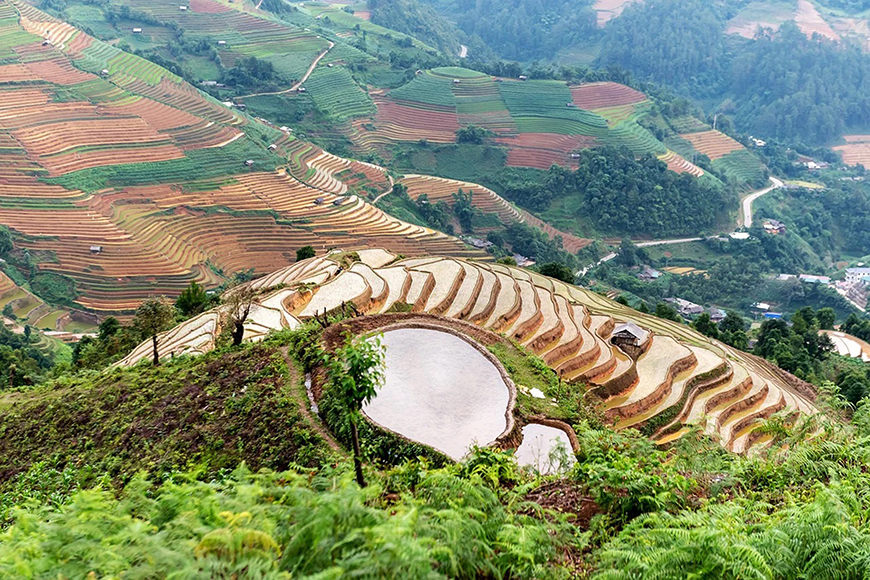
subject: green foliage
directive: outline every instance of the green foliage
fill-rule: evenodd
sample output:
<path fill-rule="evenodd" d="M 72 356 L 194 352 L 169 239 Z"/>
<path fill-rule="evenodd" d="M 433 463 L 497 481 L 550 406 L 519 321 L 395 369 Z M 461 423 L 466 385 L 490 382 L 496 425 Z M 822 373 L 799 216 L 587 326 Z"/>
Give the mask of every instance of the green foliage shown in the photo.
<path fill-rule="evenodd" d="M 459 27 L 469 35 L 479 37 L 503 59 L 514 61 L 531 61 L 550 58 L 563 48 L 598 36 L 596 14 L 588 0 L 577 1 L 559 0 L 543 3 L 532 0 L 512 0 L 506 1 L 484 0 L 438 0 L 437 4 L 457 21 Z"/>
<path fill-rule="evenodd" d="M 447 54 L 454 55 L 458 54 L 460 49 L 460 33 L 453 25 L 443 18 L 432 8 L 416 0 L 368 0 L 367 5 L 371 12 L 372 22 L 393 30 L 404 33 L 421 40 Z"/>
<path fill-rule="evenodd" d="M 393 499 L 387 499 L 384 484 L 400 481 L 410 471 L 388 473 L 382 481 L 364 490 L 353 485 L 345 469 L 325 470 L 313 478 L 304 470 L 252 474 L 243 465 L 223 480 L 206 483 L 179 476 L 156 487 L 142 477 L 132 481 L 118 498 L 100 489 L 75 492 L 69 504 L 58 507 L 34 505 L 14 511 L 15 522 L 0 537 L 0 573 L 13 576 L 82 578 L 92 574 L 103 576 L 214 578 L 243 577 L 273 578 L 294 577 L 460 577 L 528 578 L 553 576 L 558 546 L 577 545 L 561 515 L 548 514 L 552 522 L 524 513 L 523 504 L 511 508 L 475 474 L 465 475 L 454 469 L 422 469 L 413 471 L 414 486 Z"/>
<path fill-rule="evenodd" d="M 481 127 L 473 125 L 465 125 L 456 132 L 457 143 L 478 144 L 483 144 L 487 138 L 491 135 L 491 132 Z"/>
<path fill-rule="evenodd" d="M 316 254 L 315 249 L 310 245 L 301 247 L 296 250 L 296 262 L 315 257 Z"/>
<path fill-rule="evenodd" d="M 542 265 L 538 270 L 542 274 L 568 283 L 573 285 L 575 279 L 574 272 L 569 268 L 563 264 L 555 262 L 549 262 Z"/>
<path fill-rule="evenodd" d="M 158 343 L 157 334 L 169 328 L 174 320 L 175 314 L 174 309 L 166 299 L 162 298 L 150 298 L 144 301 L 137 309 L 134 321 L 134 325 L 139 331 L 144 338 L 151 338 L 153 345 L 153 365 L 159 365 Z"/>
<path fill-rule="evenodd" d="M 626 148 L 605 147 L 582 151 L 577 171 L 556 167 L 551 168 L 542 179 L 533 181 L 517 173 L 506 172 L 500 179 L 499 190 L 505 197 L 529 209 L 539 211 L 544 218 L 571 231 L 590 226 L 602 233 L 620 235 L 647 235 L 655 237 L 696 233 L 717 225 L 736 205 L 736 195 L 726 188 L 685 174 L 679 175 L 666 169 L 666 165 L 652 155 L 638 157 Z"/>
<path fill-rule="evenodd" d="M 843 47 L 839 43 L 820 37 L 810 39 L 792 22 L 783 23 L 776 34 L 766 34 L 749 41 L 733 42 L 725 33 L 726 23 L 734 14 L 734 6 L 727 3 L 706 3 L 701 0 L 658 0 L 631 5 L 607 27 L 599 64 L 617 64 L 642 78 L 665 84 L 692 98 L 709 98 L 733 102 L 735 123 L 739 128 L 768 136 L 820 144 L 828 143 L 852 129 L 857 130 L 868 124 L 864 78 L 870 67 L 870 60 L 857 46 Z M 741 172 L 739 166 L 732 166 L 727 172 Z M 841 75 L 842 70 L 854 71 L 855 75 Z"/>
<path fill-rule="evenodd" d="M 13 241 L 12 237 L 11 232 L 7 226 L 0 225 L 0 256 L 4 256 L 8 254 L 13 248 Z"/>
<path fill-rule="evenodd" d="M 51 272 L 42 272 L 35 275 L 31 280 L 31 287 L 34 292 L 47 302 L 55 304 L 73 305 L 74 301 L 78 296 L 75 280 L 67 276 Z"/>
<path fill-rule="evenodd" d="M 204 312 L 211 304 L 211 300 L 203 287 L 192 280 L 187 288 L 183 291 L 176 300 L 175 306 L 184 317 L 190 317 Z"/>
<path fill-rule="evenodd" d="M 785 321 L 772 319 L 762 323 L 753 352 L 770 360 L 782 368 L 802 378 L 811 379 L 813 375 L 819 371 L 819 365 L 834 348 L 827 334 L 819 334 L 819 323 L 812 307 L 805 307 L 797 311 L 791 318 L 792 326 L 788 325 Z"/>

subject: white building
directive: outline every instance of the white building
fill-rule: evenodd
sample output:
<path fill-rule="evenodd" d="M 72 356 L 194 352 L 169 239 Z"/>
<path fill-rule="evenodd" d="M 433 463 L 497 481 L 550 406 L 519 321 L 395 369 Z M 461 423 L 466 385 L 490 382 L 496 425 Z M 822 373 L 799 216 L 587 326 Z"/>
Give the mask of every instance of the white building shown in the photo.
<path fill-rule="evenodd" d="M 870 278 L 870 267 L 861 267 L 857 268 L 850 268 L 846 269 L 846 276 L 845 280 L 849 283 L 861 282 L 866 278 Z"/>

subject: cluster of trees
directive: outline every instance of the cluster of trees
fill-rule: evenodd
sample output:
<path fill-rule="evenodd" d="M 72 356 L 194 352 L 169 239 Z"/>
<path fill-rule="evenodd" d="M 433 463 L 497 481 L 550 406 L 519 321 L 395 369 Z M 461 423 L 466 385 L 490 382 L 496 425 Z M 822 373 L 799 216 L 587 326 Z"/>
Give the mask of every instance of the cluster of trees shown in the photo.
<path fill-rule="evenodd" d="M 839 44 L 820 37 L 809 39 L 791 22 L 787 22 L 774 34 L 763 34 L 750 41 L 725 35 L 726 21 L 735 15 L 736 4 L 704 2 L 700 0 L 657 0 L 632 5 L 606 28 L 600 64 L 619 64 L 641 78 L 665 84 L 688 96 L 729 100 L 738 128 L 762 135 L 822 144 L 839 137 L 849 128 L 864 127 L 870 120 L 868 85 L 870 74 L 870 59 L 857 47 Z"/>
<path fill-rule="evenodd" d="M 239 88 L 245 88 L 256 87 L 276 81 L 276 74 L 274 66 L 271 62 L 259 59 L 252 56 L 238 61 L 234 67 L 225 71 L 222 77 L 222 81 L 229 86 Z"/>
<path fill-rule="evenodd" d="M 833 261 L 839 261 L 842 254 L 863 255 L 870 253 L 870 186 L 865 182 L 830 180 L 824 190 L 818 190 L 801 188 L 779 191 L 775 193 L 777 203 L 768 205 L 763 211 L 763 216 L 778 219 L 786 223 L 790 230 L 811 246 L 814 252 Z"/>
<path fill-rule="evenodd" d="M 576 171 L 554 166 L 540 179 L 530 179 L 522 172 L 507 172 L 501 176 L 499 187 L 507 198 L 536 211 L 546 211 L 556 199 L 574 209 L 576 214 L 590 221 L 598 232 L 608 235 L 643 235 L 655 237 L 698 233 L 712 228 L 727 217 L 737 200 L 734 192 L 709 181 L 701 180 L 687 174 L 678 174 L 668 170 L 666 164 L 649 154 L 637 158 L 628 148 L 606 147 L 586 150 L 580 153 L 579 166 Z"/>
<path fill-rule="evenodd" d="M 746 322 L 740 315 L 730 310 L 724 319 L 717 324 L 712 321 L 710 315 L 706 312 L 701 314 L 693 321 L 692 326 L 701 333 L 712 338 L 720 340 L 736 348 L 747 351 L 749 342 L 748 336 L 746 330 Z"/>
<path fill-rule="evenodd" d="M 816 377 L 820 372 L 821 364 L 833 349 L 833 344 L 827 335 L 818 333 L 820 329 L 833 326 L 835 316 L 833 310 L 824 307 L 817 312 L 811 307 L 805 307 L 800 309 L 791 316 L 791 326 L 784 320 L 770 319 L 762 323 L 753 352 L 801 378 L 816 382 Z"/>

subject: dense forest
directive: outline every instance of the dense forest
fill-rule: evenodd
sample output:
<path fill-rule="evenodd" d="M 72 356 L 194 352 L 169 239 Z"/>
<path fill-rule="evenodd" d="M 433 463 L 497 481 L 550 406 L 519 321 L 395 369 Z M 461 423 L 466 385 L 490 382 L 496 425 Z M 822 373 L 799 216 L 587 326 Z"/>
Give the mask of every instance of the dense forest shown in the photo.
<path fill-rule="evenodd" d="M 848 128 L 862 127 L 870 121 L 870 58 L 858 48 L 839 44 L 817 37 L 809 39 L 790 21 L 777 32 L 749 40 L 724 33 L 726 19 L 734 15 L 721 5 L 695 0 L 657 0 L 632 5 L 607 28 L 600 60 L 601 64 L 618 64 L 641 78 L 664 83 L 686 95 L 730 102 L 723 111 L 733 115 L 738 128 L 765 136 L 802 140 L 809 143 L 825 143 L 837 138 Z"/>
<path fill-rule="evenodd" d="M 506 197 L 534 211 L 544 212 L 552 206 L 562 203 L 571 208 L 572 214 L 587 217 L 599 233 L 610 235 L 635 235 L 659 237 L 695 233 L 715 227 L 736 204 L 735 194 L 729 189 L 713 182 L 669 171 L 664 163 L 650 154 L 638 158 L 626 148 L 607 147 L 585 150 L 580 155 L 579 168 L 575 171 L 553 166 L 541 180 L 525 180 L 524 174 L 507 172 L 502 175 L 500 188 Z"/>
<path fill-rule="evenodd" d="M 577 44 L 596 40 L 600 35 L 596 22 L 596 14 L 590 0 L 553 0 L 546 2 L 538 0 L 428 0 L 428 2 L 453 19 L 465 33 L 478 37 L 502 59 L 527 61 L 552 58 L 559 50 Z"/>
<path fill-rule="evenodd" d="M 413 36 L 450 55 L 454 56 L 459 54 L 460 45 L 465 38 L 460 38 L 460 32 L 451 24 L 445 20 L 432 8 L 416 0 L 368 0 L 367 5 L 371 12 L 373 22 L 387 28 Z M 464 43 L 471 44 L 471 40 Z"/>
<path fill-rule="evenodd" d="M 820 256 L 832 262 L 839 261 L 844 254 L 862 256 L 870 253 L 870 186 L 864 181 L 829 180 L 825 189 L 797 188 L 778 191 L 768 200 L 764 200 L 758 211 L 758 216 L 779 219 L 798 235 Z"/>

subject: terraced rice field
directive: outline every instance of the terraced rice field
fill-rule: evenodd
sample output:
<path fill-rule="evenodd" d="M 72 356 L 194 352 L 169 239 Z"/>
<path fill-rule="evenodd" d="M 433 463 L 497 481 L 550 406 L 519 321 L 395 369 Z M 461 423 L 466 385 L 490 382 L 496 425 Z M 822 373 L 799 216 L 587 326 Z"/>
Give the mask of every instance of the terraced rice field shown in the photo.
<path fill-rule="evenodd" d="M 688 133 L 680 135 L 681 138 L 689 142 L 696 151 L 707 156 L 714 161 L 730 153 L 743 149 L 742 145 L 730 137 L 718 131 L 712 130 L 707 131 Z"/>
<path fill-rule="evenodd" d="M 231 66 L 236 59 L 253 56 L 271 62 L 278 72 L 294 79 L 301 78 L 311 63 L 328 45 L 326 40 L 314 34 L 271 19 L 266 15 L 252 11 L 245 11 L 244 7 L 225 4 L 216 0 L 200 0 L 196 3 L 190 3 L 188 11 L 180 11 L 178 2 L 170 0 L 129 0 L 127 4 L 139 11 L 157 17 L 160 21 L 174 23 L 184 28 L 186 36 L 197 39 L 204 38 L 215 44 L 219 41 L 226 42 L 219 48 L 224 65 Z"/>
<path fill-rule="evenodd" d="M 22 245 L 36 252 L 51 252 L 56 259 L 40 263 L 38 268 L 74 278 L 80 293 L 78 304 L 91 310 L 110 312 L 127 312 L 150 294 L 177 295 L 192 279 L 213 286 L 240 270 L 270 271 L 285 263 L 300 246 L 312 244 L 320 251 L 339 246 L 386 247 L 408 255 L 438 253 L 469 257 L 483 255 L 442 234 L 393 219 L 351 193 L 361 187 L 384 192 L 391 186 L 383 168 L 337 157 L 237 114 L 159 67 L 90 37 L 18 0 L 0 0 L 0 40 L 20 43 L 10 48 L 11 61 L 0 80 L 0 221 L 25 236 Z M 218 2 L 206 1 L 188 11 L 248 22 L 247 36 L 255 40 L 270 30 Z M 177 4 L 149 2 L 149 10 L 165 9 L 180 18 Z M 53 44 L 43 44 L 44 33 L 52 36 Z M 265 148 L 271 139 L 277 145 L 274 152 Z"/>
<path fill-rule="evenodd" d="M 814 414 L 814 392 L 806 384 L 756 358 L 704 337 L 685 325 L 645 315 L 596 294 L 519 268 L 450 258 L 408 258 L 397 260 L 389 252 L 369 250 L 360 253 L 361 262 L 341 271 L 330 255 L 299 262 L 251 283 L 260 294 L 257 319 L 246 324 L 246 337 L 257 341 L 270 330 L 294 326 L 314 315 L 352 302 L 361 313 L 372 315 L 384 313 L 400 302 L 422 315 L 437 314 L 477 325 L 512 338 L 537 355 L 576 388 L 594 387 L 620 428 L 641 426 L 667 412 L 654 438 L 668 442 L 681 435 L 686 424 L 702 424 L 729 449 L 744 452 L 757 443 L 758 434 L 753 431 L 757 421 L 785 408 Z M 219 308 L 164 334 L 159 341 L 162 357 L 174 352 L 198 352 L 211 347 L 221 328 L 206 326 L 209 320 L 220 320 Z M 633 321 L 649 333 L 640 355 L 633 359 L 609 341 L 616 322 Z M 463 423 L 465 402 L 443 407 L 427 403 L 427 408 L 439 408 L 436 415 Z M 471 438 L 463 434 L 460 449 L 442 447 L 444 440 L 427 439 L 435 427 L 422 427 L 428 443 L 460 457 Z M 120 364 L 129 365 L 149 356 L 151 345 L 146 341 Z M 504 409 L 504 401 L 485 395 L 478 402 Z M 442 353 L 427 343 L 427 360 L 438 360 Z M 408 401 L 395 403 L 394 409 L 407 409 Z M 497 434 L 494 426 L 491 435 L 478 437 L 481 443 Z M 404 423 L 395 428 L 405 434 L 410 427 Z M 423 363 L 414 363 L 410 368 L 419 369 Z M 454 392 L 443 399 L 455 400 Z"/>
<path fill-rule="evenodd" d="M 833 147 L 833 149 L 841 154 L 844 163 L 855 166 L 860 164 L 870 168 L 870 135 L 846 135 L 844 137 L 846 144 Z"/>
<path fill-rule="evenodd" d="M 861 359 L 865 362 L 870 362 L 870 344 L 858 338 L 842 332 L 827 330 L 819 332 L 827 334 L 833 343 L 837 352 L 841 355 Z"/>
<path fill-rule="evenodd" d="M 668 151 L 653 135 L 636 122 L 649 106 L 645 94 L 613 82 L 592 83 L 570 87 L 559 81 L 522 81 L 496 78 L 476 71 L 457 67 L 443 67 L 419 73 L 411 82 L 384 95 L 375 95 L 375 104 L 378 110 L 373 124 L 360 119 L 354 123 L 351 138 L 362 148 L 379 148 L 396 141 L 417 141 L 424 139 L 437 143 L 452 143 L 459 127 L 473 125 L 485 128 L 495 135 L 494 141 L 508 149 L 507 166 L 547 169 L 553 165 L 571 167 L 577 165 L 571 155 L 583 149 L 605 144 L 624 145 L 639 154 L 650 152 L 664 156 Z M 673 156 L 668 165 L 675 170 L 697 174 L 701 170 Z"/>
<path fill-rule="evenodd" d="M 507 201 L 491 190 L 477 184 L 430 176 L 416 175 L 407 175 L 399 182 L 407 187 L 409 196 L 415 200 L 425 193 L 432 202 L 442 201 L 452 206 L 455 200 L 452 196 L 460 190 L 472 195 L 471 203 L 485 214 L 496 215 L 503 224 L 507 225 L 516 221 L 520 221 L 545 232 L 551 239 L 561 235 L 563 242 L 563 246 L 567 251 L 574 253 L 591 243 L 591 240 L 580 238 L 555 229 L 526 211 L 515 208 Z"/>

